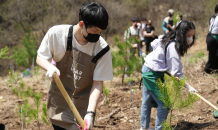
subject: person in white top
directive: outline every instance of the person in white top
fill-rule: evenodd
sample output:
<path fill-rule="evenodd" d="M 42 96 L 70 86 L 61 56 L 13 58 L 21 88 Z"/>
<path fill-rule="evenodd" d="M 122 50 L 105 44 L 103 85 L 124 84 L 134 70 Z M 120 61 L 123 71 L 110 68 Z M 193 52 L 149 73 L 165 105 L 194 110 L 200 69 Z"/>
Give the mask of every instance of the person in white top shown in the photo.
<path fill-rule="evenodd" d="M 177 27 L 178 25 L 182 20 L 182 14 L 180 14 L 178 20 L 176 24 Z"/>
<path fill-rule="evenodd" d="M 207 37 L 207 41 L 206 39 L 207 45 L 207 50 L 209 51 L 208 62 L 206 63 L 204 71 L 209 74 L 212 73 L 218 73 L 218 2 L 215 7 L 215 13 L 210 19 L 210 21 L 209 25 L 210 23 L 209 32 L 210 33 Z"/>
<path fill-rule="evenodd" d="M 181 62 L 181 58 L 194 43 L 195 37 L 195 26 L 192 22 L 188 21 L 182 21 L 176 28 L 167 34 L 161 39 L 157 39 L 152 42 L 151 45 L 153 49 L 153 51 L 146 56 L 144 66 L 142 67 L 143 79 L 143 99 L 141 109 L 141 130 L 153 130 L 153 128 L 149 126 L 150 120 L 151 109 L 154 105 L 154 101 L 158 106 L 156 119 L 155 126 L 155 130 L 162 130 L 162 123 L 166 120 L 168 113 L 168 108 L 164 107 L 164 103 L 162 103 L 159 99 L 158 92 L 159 90 L 154 79 L 163 78 L 165 72 L 168 71 L 174 76 L 179 77 L 180 79 L 184 78 L 183 70 L 183 66 Z M 187 83 L 185 83 L 188 92 L 194 93 L 197 92 L 196 90 Z"/>
<path fill-rule="evenodd" d="M 132 20 L 132 26 L 130 26 L 126 31 L 125 29 L 124 36 L 124 40 L 127 40 L 131 37 L 136 37 L 138 39 L 143 36 L 141 35 L 140 30 L 142 30 L 140 20 L 138 17 L 133 17 Z M 139 44 L 141 43 L 132 43 L 132 48 L 136 48 L 138 51 L 139 56 L 140 54 L 140 48 Z"/>
<path fill-rule="evenodd" d="M 95 2 L 92 2 L 81 7 L 79 14 L 79 23 L 73 26 L 71 25 L 59 25 L 51 27 L 46 34 L 42 41 L 40 46 L 38 50 L 37 63 L 40 67 L 47 71 L 46 75 L 48 79 L 52 80 L 52 74 L 56 73 L 60 76 L 60 80 L 61 80 L 70 97 L 77 108 L 82 117 L 85 120 L 86 126 L 85 130 L 92 129 L 94 121 L 95 111 L 103 89 L 103 81 L 113 79 L 112 62 L 111 52 L 107 43 L 100 35 L 102 31 L 106 29 L 108 25 L 108 21 L 109 17 L 107 12 L 103 6 Z M 73 114 L 70 110 L 65 101 L 61 95 L 54 81 L 52 81 L 51 86 L 49 91 L 49 95 L 52 99 L 48 98 L 48 112 L 49 118 L 52 123 L 54 130 L 79 129 L 77 125 Z M 50 62 L 52 58 L 56 62 L 56 66 L 52 65 Z"/>
<path fill-rule="evenodd" d="M 131 21 L 132 21 L 132 25 L 124 32 L 124 40 L 126 40 L 130 37 L 135 37 L 139 38 L 140 36 L 140 29 L 139 29 L 141 25 L 140 23 L 140 19 L 136 17 L 133 17 Z"/>
<path fill-rule="evenodd" d="M 145 28 L 146 27 L 148 22 L 146 18 L 144 17 L 142 17 L 141 20 L 141 28 L 143 32 Z M 144 41 L 145 38 L 144 35 L 141 35 L 140 38 L 141 41 Z"/>

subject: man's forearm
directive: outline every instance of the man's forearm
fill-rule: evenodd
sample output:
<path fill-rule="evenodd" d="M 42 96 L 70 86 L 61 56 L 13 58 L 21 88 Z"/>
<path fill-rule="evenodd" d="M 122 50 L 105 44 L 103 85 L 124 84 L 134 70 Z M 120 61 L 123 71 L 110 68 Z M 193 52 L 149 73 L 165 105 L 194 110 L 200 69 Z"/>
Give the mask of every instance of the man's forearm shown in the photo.
<path fill-rule="evenodd" d="M 93 81 L 93 85 L 91 91 L 89 99 L 89 103 L 87 111 L 91 111 L 95 112 L 97 105 L 100 99 L 103 88 L 103 81 Z"/>
<path fill-rule="evenodd" d="M 43 58 L 38 55 L 37 56 L 36 63 L 43 69 L 47 71 L 49 67 L 50 68 L 52 66 L 51 62 L 50 64 L 49 61 Z"/>

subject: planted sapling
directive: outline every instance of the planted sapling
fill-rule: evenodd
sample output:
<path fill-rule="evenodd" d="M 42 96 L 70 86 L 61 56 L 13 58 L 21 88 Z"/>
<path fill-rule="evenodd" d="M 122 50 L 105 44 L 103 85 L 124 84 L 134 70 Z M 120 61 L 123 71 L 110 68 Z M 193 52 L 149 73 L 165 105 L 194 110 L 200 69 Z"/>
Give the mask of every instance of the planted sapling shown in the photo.
<path fill-rule="evenodd" d="M 183 93 L 183 89 L 185 85 L 185 79 L 179 81 L 175 78 L 173 77 L 171 78 L 165 78 L 165 83 L 163 84 L 160 79 L 157 81 L 157 85 L 160 91 L 160 95 L 159 100 L 160 100 L 166 105 L 163 107 L 167 107 L 169 110 L 170 115 L 168 117 L 168 121 L 167 119 L 165 123 L 163 123 L 164 130 L 172 130 L 171 124 L 173 116 L 173 110 L 178 109 L 178 110 L 182 110 L 186 109 L 191 108 L 198 98 L 198 97 L 190 93 L 187 93 L 185 96 Z"/>
<path fill-rule="evenodd" d="M 41 118 L 44 123 L 48 125 L 50 124 L 48 117 L 47 110 L 47 104 L 45 103 L 43 103 L 42 110 L 42 114 Z"/>

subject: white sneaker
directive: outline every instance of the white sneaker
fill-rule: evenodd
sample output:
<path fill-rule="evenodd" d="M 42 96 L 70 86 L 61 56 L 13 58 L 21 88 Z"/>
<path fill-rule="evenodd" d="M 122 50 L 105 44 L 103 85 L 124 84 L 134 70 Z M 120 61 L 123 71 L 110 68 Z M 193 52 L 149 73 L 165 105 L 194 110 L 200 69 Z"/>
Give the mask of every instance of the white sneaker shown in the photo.
<path fill-rule="evenodd" d="M 150 125 L 149 128 L 146 129 L 140 128 L 140 130 L 154 130 Z"/>

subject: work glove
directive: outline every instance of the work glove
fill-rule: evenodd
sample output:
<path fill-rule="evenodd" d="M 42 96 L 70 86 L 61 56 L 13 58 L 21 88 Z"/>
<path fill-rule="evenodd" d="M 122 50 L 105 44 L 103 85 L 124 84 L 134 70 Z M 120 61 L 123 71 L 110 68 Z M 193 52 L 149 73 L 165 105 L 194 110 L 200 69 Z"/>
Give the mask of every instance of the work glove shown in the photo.
<path fill-rule="evenodd" d="M 60 78 L 60 72 L 56 67 L 52 65 L 50 68 L 48 68 L 46 75 L 47 78 L 52 81 L 53 80 L 54 80 L 52 76 L 54 74 L 52 73 L 57 73 L 57 74 Z"/>
<path fill-rule="evenodd" d="M 84 118 L 85 124 L 86 126 L 84 130 L 92 130 L 93 124 L 93 116 L 90 114 L 86 114 Z M 80 128 L 78 129 L 83 130 L 81 126 L 78 127 Z"/>
<path fill-rule="evenodd" d="M 196 94 L 194 93 L 198 92 L 196 89 L 189 85 L 188 85 L 184 87 L 188 88 L 187 89 L 187 93 L 188 92 L 192 94 Z"/>
<path fill-rule="evenodd" d="M 93 124 L 93 116 L 90 114 L 86 114 L 84 118 L 85 124 L 86 124 L 86 128 L 83 130 L 92 130 Z"/>

